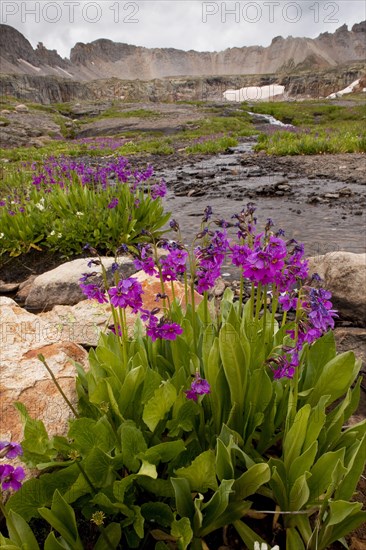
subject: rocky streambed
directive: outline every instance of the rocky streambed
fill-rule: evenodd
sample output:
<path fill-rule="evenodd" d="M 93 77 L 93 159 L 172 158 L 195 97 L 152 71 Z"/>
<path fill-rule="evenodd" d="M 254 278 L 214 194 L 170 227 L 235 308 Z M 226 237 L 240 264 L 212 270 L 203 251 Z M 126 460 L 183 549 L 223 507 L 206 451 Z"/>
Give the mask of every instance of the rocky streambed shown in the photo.
<path fill-rule="evenodd" d="M 283 228 L 289 238 L 295 238 L 305 243 L 308 256 L 341 250 L 360 253 L 366 250 L 365 224 L 366 188 L 366 158 L 364 154 L 320 155 L 308 157 L 271 157 L 264 154 L 257 154 L 252 151 L 253 142 L 248 141 L 224 154 L 193 159 L 157 158 L 153 161 L 156 176 L 166 178 L 169 190 L 166 199 L 166 207 L 180 224 L 185 238 L 189 243 L 199 229 L 202 212 L 208 204 L 212 206 L 217 217 L 228 220 L 250 200 L 256 204 L 259 224 L 269 217 L 273 219 L 277 228 Z"/>

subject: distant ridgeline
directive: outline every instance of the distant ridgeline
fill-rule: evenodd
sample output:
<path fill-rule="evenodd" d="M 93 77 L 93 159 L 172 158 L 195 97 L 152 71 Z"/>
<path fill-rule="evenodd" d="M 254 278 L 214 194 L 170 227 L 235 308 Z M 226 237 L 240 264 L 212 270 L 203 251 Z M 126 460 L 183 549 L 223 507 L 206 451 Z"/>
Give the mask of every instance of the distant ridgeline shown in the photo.
<path fill-rule="evenodd" d="M 100 39 L 88 44 L 78 43 L 72 48 L 69 59 L 60 57 L 56 50 L 48 50 L 40 42 L 35 50 L 26 38 L 14 28 L 7 25 L 0 25 L 0 92 L 4 95 L 11 95 L 20 99 L 45 103 L 69 101 L 75 99 L 100 99 L 119 98 L 127 100 L 162 101 L 187 100 L 254 100 L 259 93 L 264 97 L 282 96 L 325 97 L 347 87 L 366 73 L 366 21 L 353 25 L 350 31 L 345 24 L 332 34 L 324 33 L 313 39 L 308 38 L 276 37 L 268 47 L 255 46 L 229 49 L 219 52 L 207 52 L 185 51 L 169 48 L 151 49 Z M 232 94 L 248 87 L 256 88 L 270 87 L 264 91 L 251 90 L 247 98 Z"/>

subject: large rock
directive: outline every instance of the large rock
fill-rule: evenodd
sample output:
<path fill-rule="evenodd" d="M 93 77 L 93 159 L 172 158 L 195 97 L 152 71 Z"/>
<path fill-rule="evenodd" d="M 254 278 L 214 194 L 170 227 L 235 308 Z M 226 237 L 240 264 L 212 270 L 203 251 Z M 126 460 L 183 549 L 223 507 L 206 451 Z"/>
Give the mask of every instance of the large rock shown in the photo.
<path fill-rule="evenodd" d="M 86 299 L 80 288 L 79 281 L 83 274 L 92 272 L 101 273 L 101 266 L 92 265 L 89 269 L 88 263 L 92 258 L 86 258 L 82 259 L 77 259 L 66 263 L 50 271 L 44 273 L 36 278 L 28 295 L 25 304 L 28 309 L 41 310 L 48 309 L 56 305 L 73 305 L 78 303 L 82 300 Z M 126 257 L 119 257 L 118 260 L 120 277 L 127 277 L 134 273 L 135 269 L 132 260 Z M 113 257 L 102 258 L 103 264 L 107 271 L 109 282 L 112 283 L 113 279 L 111 268 L 115 260 Z"/>
<path fill-rule="evenodd" d="M 48 364 L 69 400 L 75 405 L 77 401 L 75 386 L 75 369 L 72 360 L 87 366 L 87 353 L 83 348 L 72 342 L 62 342 L 50 343 L 49 333 L 46 324 L 36 316 L 22 309 L 12 299 L 1 297 L 0 302 L 1 318 L 0 327 L 0 344 L 1 348 L 0 363 L 0 401 L 1 405 L 0 428 L 0 440 L 8 440 L 19 441 L 22 436 L 22 429 L 19 414 L 14 407 L 14 402 L 19 401 L 26 406 L 31 416 L 42 420 L 50 434 L 64 434 L 67 430 L 67 421 L 72 415 L 71 411 L 60 394 L 43 364 L 38 359 L 38 354 L 43 354 Z"/>
<path fill-rule="evenodd" d="M 40 313 L 37 317 L 44 325 L 44 331 L 55 341 L 66 340 L 89 346 L 96 346 L 101 332 L 107 330 L 109 324 L 114 324 L 110 304 L 100 304 L 94 300 L 84 300 L 73 306 L 61 305 L 55 306 L 49 312 Z M 143 308 L 151 310 L 157 307 L 162 307 L 162 300 L 156 302 L 156 295 L 162 291 L 159 279 L 149 276 L 141 271 L 133 275 L 141 284 L 144 292 L 143 297 Z M 174 280 L 174 295 L 185 309 L 185 295 L 184 284 Z M 126 318 L 129 334 L 132 335 L 137 315 L 130 312 L 130 308 L 126 308 Z M 165 291 L 170 301 L 173 299 L 173 295 L 170 282 L 166 286 Z M 202 299 L 201 295 L 195 292 L 195 303 L 199 304 Z M 157 316 L 164 314 L 162 309 Z"/>
<path fill-rule="evenodd" d="M 332 292 L 333 297 L 332 300 L 334 305 L 339 311 L 341 319 L 352 321 L 354 325 L 366 327 L 366 254 L 358 254 L 342 251 L 329 253 L 323 256 L 313 257 L 309 259 L 311 273 L 318 273 L 323 280 L 323 286 Z"/>

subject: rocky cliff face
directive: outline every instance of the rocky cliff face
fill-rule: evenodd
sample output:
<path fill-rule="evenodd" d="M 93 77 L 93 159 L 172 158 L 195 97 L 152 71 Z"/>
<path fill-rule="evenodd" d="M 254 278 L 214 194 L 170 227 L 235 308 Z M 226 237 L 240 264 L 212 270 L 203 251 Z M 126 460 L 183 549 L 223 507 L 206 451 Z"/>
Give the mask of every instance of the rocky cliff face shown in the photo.
<path fill-rule="evenodd" d="M 246 75 L 201 77 L 182 77 L 147 80 L 124 80 L 115 78 L 92 80 L 88 82 L 79 82 L 54 76 L 12 75 L 0 75 L 0 94 L 4 96 L 9 95 L 24 100 L 33 101 L 45 104 L 56 102 L 66 102 L 74 100 L 97 100 L 120 99 L 131 102 L 138 101 L 149 101 L 154 102 L 188 100 L 223 100 L 223 93 L 229 89 L 238 89 L 249 86 L 263 86 L 277 83 L 285 86 L 286 92 L 290 97 L 324 97 L 345 87 L 359 78 L 366 74 L 366 64 L 359 63 L 354 65 L 319 71 L 310 71 L 299 74 Z"/>
<path fill-rule="evenodd" d="M 62 59 L 55 50 L 49 51 L 40 43 L 35 50 L 21 33 L 7 25 L 0 25 L 0 62 L 1 72 L 7 74 L 23 74 L 43 76 L 50 75 L 81 81 L 112 78 L 149 80 L 157 78 L 188 76 L 260 75 L 329 68 L 342 64 L 366 59 L 366 21 L 353 26 L 350 31 L 345 24 L 332 34 L 324 33 L 314 39 L 289 37 L 285 39 L 277 36 L 268 47 L 255 46 L 229 49 L 219 52 L 207 52 L 185 51 L 169 48 L 151 49 L 100 39 L 88 44 L 78 43 L 72 48 L 69 59 Z"/>

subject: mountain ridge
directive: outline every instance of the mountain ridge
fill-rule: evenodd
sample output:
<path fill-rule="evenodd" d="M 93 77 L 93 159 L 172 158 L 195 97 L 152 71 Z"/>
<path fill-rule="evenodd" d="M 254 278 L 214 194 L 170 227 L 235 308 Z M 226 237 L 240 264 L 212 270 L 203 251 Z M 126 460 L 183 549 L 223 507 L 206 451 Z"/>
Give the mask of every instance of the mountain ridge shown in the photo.
<path fill-rule="evenodd" d="M 147 48 L 101 38 L 86 44 L 79 42 L 70 50 L 70 58 L 62 58 L 56 50 L 49 50 L 40 42 L 35 49 L 23 34 L 9 25 L 0 24 L 0 73 L 5 74 L 56 76 L 77 81 L 92 81 L 100 79 L 117 78 L 128 80 L 151 80 L 171 77 L 200 76 L 257 75 L 283 73 L 289 74 L 295 71 L 327 69 L 350 62 L 362 61 L 366 60 L 366 20 L 353 25 L 350 31 L 346 25 L 342 25 L 333 33 L 324 32 L 314 39 L 303 37 L 274 37 L 269 46 L 248 46 L 228 48 L 218 52 L 198 52 L 194 50 L 181 50 L 174 48 Z"/>

